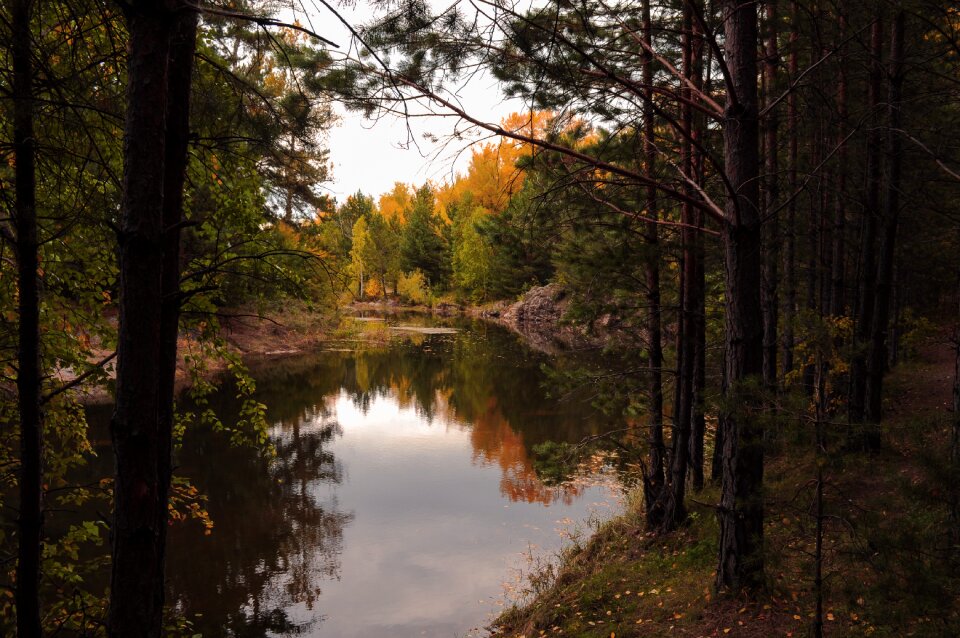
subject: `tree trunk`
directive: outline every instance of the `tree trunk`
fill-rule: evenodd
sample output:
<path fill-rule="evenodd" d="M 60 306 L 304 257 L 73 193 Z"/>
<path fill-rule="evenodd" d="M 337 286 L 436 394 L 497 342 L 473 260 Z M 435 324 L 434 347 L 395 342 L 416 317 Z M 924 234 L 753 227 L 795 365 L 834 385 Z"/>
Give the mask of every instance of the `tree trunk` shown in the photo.
<path fill-rule="evenodd" d="M 873 116 L 873 125 L 868 128 L 867 139 L 866 196 L 861 230 L 860 259 L 856 321 L 854 332 L 854 349 L 851 362 L 850 394 L 848 401 L 848 418 L 854 429 L 864 422 L 867 367 L 867 346 L 871 335 L 875 298 L 876 257 L 875 250 L 877 227 L 880 204 L 881 170 L 881 142 L 878 117 Z M 868 112 L 875 114 L 879 110 L 882 78 L 882 19 L 878 13 L 871 27 L 871 63 L 868 87 Z M 853 431 L 853 438 L 861 445 L 866 445 L 862 431 Z"/>
<path fill-rule="evenodd" d="M 845 240 L 846 218 L 846 166 L 848 159 L 848 152 L 844 139 L 847 133 L 848 122 L 846 62 L 843 53 L 845 46 L 841 43 L 846 36 L 846 16 L 841 9 L 839 17 L 839 37 L 841 41 L 838 51 L 838 84 L 836 102 L 838 119 L 837 142 L 839 147 L 836 175 L 831 284 L 831 295 L 829 311 L 832 316 L 838 317 L 845 315 L 846 296 L 845 292 L 846 244 Z"/>
<path fill-rule="evenodd" d="M 787 114 L 789 142 L 787 175 L 790 193 L 790 199 L 787 206 L 786 233 L 783 259 L 784 263 L 784 298 L 782 344 L 782 374 L 785 378 L 793 369 L 794 349 L 794 331 L 796 312 L 796 194 L 798 186 L 797 173 L 799 152 L 797 128 L 798 124 L 796 91 L 792 90 L 787 96 Z M 799 72 L 798 41 L 798 4 L 795 0 L 791 5 L 791 16 L 790 51 L 788 61 L 788 75 L 791 83 L 795 80 Z"/>
<path fill-rule="evenodd" d="M 168 70 L 168 92 L 163 190 L 163 240 L 161 338 L 158 435 L 158 472 L 157 527 L 160 535 L 155 569 L 160 578 L 162 596 L 162 589 L 168 520 L 168 499 L 170 482 L 172 477 L 172 445 L 174 416 L 174 398 L 181 300 L 180 287 L 181 267 L 180 230 L 183 219 L 184 184 L 188 159 L 190 100 L 194 54 L 196 46 L 197 14 L 192 11 L 182 10 L 177 14 L 171 39 Z"/>
<path fill-rule="evenodd" d="M 949 534 L 954 553 L 960 548 L 960 479 L 960 437 L 960 309 L 958 309 L 958 322 L 955 334 L 955 372 L 953 388 L 953 406 L 950 455 L 950 469 L 953 480 L 950 485 L 950 527 Z M 960 305 L 960 276 L 958 276 L 958 305 Z"/>
<path fill-rule="evenodd" d="M 695 208 L 693 221 L 697 229 L 694 234 L 692 250 L 695 264 L 692 270 L 691 297 L 693 356 L 691 417 L 691 428 L 689 442 L 689 461 L 692 488 L 697 492 L 704 487 L 704 450 L 706 425 L 705 418 L 706 361 L 705 270 L 705 246 L 703 233 L 704 217 L 702 210 Z M 705 42 L 702 28 L 697 20 L 693 20 L 691 25 L 692 31 L 691 67 L 692 71 L 691 81 L 697 90 L 704 90 L 704 56 Z M 693 152 L 693 178 L 697 184 L 703 185 L 704 167 L 704 156 L 699 148 L 705 139 L 706 125 L 705 117 L 695 110 L 692 114 L 692 134 L 695 141 Z"/>
<path fill-rule="evenodd" d="M 721 502 L 718 511 L 720 531 L 717 587 L 735 590 L 760 586 L 763 582 L 763 510 L 762 489 L 764 464 L 762 426 L 753 409 L 759 408 L 755 385 L 762 382 L 763 362 L 763 323 L 761 307 L 761 229 L 759 211 L 758 107 L 757 102 L 757 3 L 725 0 L 722 4 L 725 56 L 731 79 L 725 110 L 724 135 L 725 172 L 734 190 L 727 198 L 723 231 L 726 293 L 726 365 L 729 388 L 724 404 Z"/>
<path fill-rule="evenodd" d="M 36 206 L 36 141 L 34 135 L 34 109 L 31 22 L 34 7 L 33 0 L 15 0 L 11 9 L 13 85 L 13 125 L 15 169 L 15 200 L 14 205 L 18 278 L 18 313 L 17 393 L 20 422 L 20 450 L 18 552 L 15 599 L 17 612 L 17 633 L 22 638 L 41 636 L 41 619 L 39 597 L 43 519 L 42 460 L 43 454 L 42 435 L 40 325 L 40 285 L 38 273 L 38 236 Z"/>
<path fill-rule="evenodd" d="M 168 93 L 167 71 L 172 18 L 165 2 L 141 2 L 125 6 L 129 34 L 126 118 L 124 136 L 124 165 L 119 242 L 120 264 L 120 287 L 116 404 L 110 425 L 116 464 L 112 536 L 113 556 L 108 630 L 110 637 L 160 636 L 164 595 L 162 564 L 164 532 L 156 514 L 166 503 L 159 456 L 166 447 L 159 439 L 159 422 L 165 404 L 161 397 L 163 289 L 162 284 L 164 242 L 163 211 L 166 116 Z"/>
<path fill-rule="evenodd" d="M 688 200 L 681 204 L 681 221 L 684 225 L 681 233 L 682 255 L 680 303 L 681 307 L 678 349 L 677 402 L 674 413 L 669 472 L 666 487 L 662 494 L 663 512 L 662 530 L 667 531 L 675 528 L 686 519 L 685 498 L 687 475 L 690 457 L 690 436 L 693 417 L 695 346 L 696 277 L 697 267 L 695 246 L 698 234 L 695 228 L 695 208 Z M 686 176 L 692 177 L 694 173 L 693 148 L 694 131 L 692 110 L 689 103 L 693 97 L 692 91 L 684 85 L 680 92 L 684 99 L 681 104 L 681 169 Z M 693 42 L 693 17 L 690 3 L 684 3 L 682 44 L 683 72 L 688 80 L 694 79 Z M 689 198 L 696 197 L 696 190 L 688 183 L 684 189 Z"/>
<path fill-rule="evenodd" d="M 649 465 L 645 479 L 646 524 L 651 529 L 659 527 L 663 519 L 659 499 L 665 481 L 664 472 L 663 402 L 662 373 L 663 358 L 662 345 L 659 235 L 657 223 L 650 223 L 647 227 L 646 237 L 650 255 L 645 264 L 645 275 L 647 290 L 647 318 L 650 409 L 650 417 L 648 443 L 649 447 Z M 645 50 L 643 59 L 644 105 L 644 169 L 646 176 L 652 180 L 655 176 L 656 155 L 653 100 L 653 56 Z M 651 184 L 645 189 L 645 206 L 647 216 L 655 221 L 659 216 L 656 187 Z M 642 0 L 642 36 L 648 45 L 652 45 L 652 26 L 649 0 Z"/>
<path fill-rule="evenodd" d="M 896 239 L 899 217 L 902 158 L 901 126 L 902 122 L 903 48 L 905 14 L 901 9 L 894 17 L 891 29 L 889 68 L 889 81 L 887 151 L 888 174 L 887 179 L 887 194 L 884 207 L 884 231 L 878 266 L 870 350 L 867 363 L 866 414 L 866 428 L 864 442 L 867 449 L 875 450 L 880 448 L 880 423 L 882 416 L 882 383 L 887 364 L 886 340 L 890 319 L 891 296 L 896 248 Z"/>
<path fill-rule="evenodd" d="M 774 213 L 779 197 L 778 116 L 776 108 L 772 108 L 767 115 L 764 128 L 765 163 L 764 192 L 764 213 L 763 226 L 764 230 L 763 291 L 764 356 L 763 363 L 763 377 L 766 388 L 771 391 L 777 388 L 777 359 L 779 306 L 778 291 L 778 263 L 780 259 L 779 241 L 780 237 L 778 215 Z M 763 78 L 764 95 L 768 106 L 776 99 L 777 81 L 777 71 L 779 63 L 777 12 L 777 0 L 766 0 L 767 30 Z"/>

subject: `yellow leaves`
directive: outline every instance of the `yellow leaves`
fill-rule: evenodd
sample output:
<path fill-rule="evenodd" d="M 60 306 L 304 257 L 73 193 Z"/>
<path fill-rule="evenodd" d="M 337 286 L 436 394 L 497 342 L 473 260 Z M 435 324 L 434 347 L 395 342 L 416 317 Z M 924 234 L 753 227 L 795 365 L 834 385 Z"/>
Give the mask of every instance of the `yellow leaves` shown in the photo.
<path fill-rule="evenodd" d="M 266 75 L 264 79 L 264 86 L 267 91 L 275 95 L 280 95 L 285 91 L 287 83 L 286 77 L 281 73 L 275 71 Z"/>
<path fill-rule="evenodd" d="M 412 191 L 407 185 L 400 182 L 396 182 L 392 190 L 384 194 L 379 198 L 378 207 L 380 214 L 388 221 L 396 219 L 402 224 L 406 224 L 406 211 L 412 206 Z"/>

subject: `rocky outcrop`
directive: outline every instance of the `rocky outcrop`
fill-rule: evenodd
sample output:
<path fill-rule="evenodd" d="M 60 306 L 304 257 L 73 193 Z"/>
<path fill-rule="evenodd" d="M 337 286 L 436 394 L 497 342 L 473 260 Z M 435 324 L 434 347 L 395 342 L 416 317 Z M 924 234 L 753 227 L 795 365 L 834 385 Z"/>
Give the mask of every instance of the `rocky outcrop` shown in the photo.
<path fill-rule="evenodd" d="M 538 350 L 552 354 L 566 350 L 604 347 L 614 338 L 622 338 L 613 317 L 606 315 L 588 323 L 575 323 L 565 319 L 571 304 L 570 296 L 558 283 L 545 286 L 531 288 L 521 299 L 504 310 L 498 320 L 522 335 L 531 346 Z"/>

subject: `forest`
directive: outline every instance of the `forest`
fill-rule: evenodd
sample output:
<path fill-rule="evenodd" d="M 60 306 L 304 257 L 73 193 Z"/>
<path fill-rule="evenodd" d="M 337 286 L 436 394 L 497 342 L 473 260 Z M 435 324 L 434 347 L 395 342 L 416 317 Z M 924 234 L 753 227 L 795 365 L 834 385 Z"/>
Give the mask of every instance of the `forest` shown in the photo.
<path fill-rule="evenodd" d="M 0 632 L 18 636 L 204 636 L 169 598 L 168 530 L 192 524 L 218 535 L 203 486 L 177 472 L 185 439 L 207 427 L 265 462 L 278 453 L 267 403 L 231 331 L 247 317 L 273 327 L 298 314 L 317 339 L 368 347 L 342 319 L 360 307 L 500 320 L 507 307 L 544 294 L 564 308 L 556 323 L 523 328 L 576 334 L 566 345 L 591 357 L 544 362 L 552 389 L 589 398 L 614 426 L 576 441 L 571 425 L 551 440 L 541 419 L 524 470 L 524 490 L 542 495 L 572 472 L 556 468 L 603 452 L 631 471 L 626 509 L 489 626 L 493 635 L 660 636 L 681 635 L 952 636 L 960 626 L 960 7 L 940 0 L 556 0 L 551 2 L 376 0 L 362 23 L 353 24 L 340 4 L 275 0 L 8 0 L 0 11 L 0 547 Z M 337 149 L 326 142 L 343 111 L 376 119 L 441 121 L 452 127 L 441 142 L 465 159 L 446 177 L 336 198 L 327 190 Z M 378 370 L 377 393 L 416 382 L 417 408 L 431 419 L 440 396 L 479 423 L 492 404 L 464 379 L 507 393 L 488 357 L 474 377 L 463 344 L 454 349 L 455 383 L 404 358 L 394 373 Z M 517 111 L 499 119 L 460 98 L 462 85 L 492 79 Z M 625 595 L 668 572 L 681 603 Z M 108 428 L 92 426 L 89 396 L 108 396 Z M 237 401 L 227 417 L 213 409 L 224 387 Z M 290 635 L 275 626 L 222 635 Z M 521 408 L 497 416 L 501 438 Z"/>

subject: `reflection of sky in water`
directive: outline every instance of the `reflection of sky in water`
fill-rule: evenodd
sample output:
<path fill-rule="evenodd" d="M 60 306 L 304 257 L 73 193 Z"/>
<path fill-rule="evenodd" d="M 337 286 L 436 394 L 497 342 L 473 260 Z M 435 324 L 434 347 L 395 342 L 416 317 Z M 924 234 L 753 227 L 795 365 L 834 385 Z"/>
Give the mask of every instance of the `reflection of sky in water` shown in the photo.
<path fill-rule="evenodd" d="M 181 468 L 209 498 L 208 508 L 217 526 L 208 538 L 188 526 L 171 527 L 169 574 L 171 604 L 188 619 L 202 612 L 195 629 L 208 636 L 230 635 L 248 637 L 298 635 L 356 638 L 462 637 L 499 611 L 506 586 L 516 585 L 518 570 L 527 569 L 530 554 L 547 557 L 562 545 L 561 531 L 579 525 L 594 513 L 607 517 L 615 497 L 611 479 L 580 480 L 562 488 L 544 486 L 536 477 L 530 456 L 532 445 L 549 440 L 573 442 L 614 426 L 581 403 L 552 401 L 543 392 L 542 358 L 523 349 L 507 333 L 479 328 L 459 333 L 404 341 L 380 352 L 326 353 L 315 359 L 267 367 L 258 382 L 260 400 L 268 405 L 277 457 L 270 460 L 250 449 L 227 445 L 223 436 L 197 430 L 188 436 L 178 457 Z M 212 403 L 227 418 L 238 409 L 231 393 L 223 393 Z"/>
<path fill-rule="evenodd" d="M 311 627 L 307 634 L 338 636 L 458 636 L 473 626 L 482 625 L 502 595 L 502 585 L 532 546 L 541 552 L 561 545 L 557 528 L 589 516 L 591 502 L 610 500 L 610 490 L 599 486 L 586 488 L 580 499 L 567 506 L 561 500 L 547 507 L 538 502 L 511 501 L 500 489 L 504 469 L 489 460 L 479 461 L 471 443 L 471 429 L 454 421 L 437 418 L 430 424 L 411 407 L 402 408 L 391 398 L 375 399 L 365 414 L 344 394 L 333 405 L 333 416 L 344 431 L 329 447 L 343 469 L 342 483 L 312 483 L 311 494 L 318 503 L 336 503 L 337 508 L 354 516 L 344 529 L 338 578 L 318 584 L 324 593 L 312 609 L 301 603 L 287 610 L 294 623 L 306 623 L 321 613 L 326 620 Z"/>

